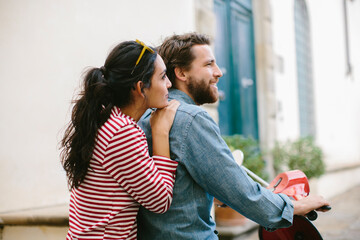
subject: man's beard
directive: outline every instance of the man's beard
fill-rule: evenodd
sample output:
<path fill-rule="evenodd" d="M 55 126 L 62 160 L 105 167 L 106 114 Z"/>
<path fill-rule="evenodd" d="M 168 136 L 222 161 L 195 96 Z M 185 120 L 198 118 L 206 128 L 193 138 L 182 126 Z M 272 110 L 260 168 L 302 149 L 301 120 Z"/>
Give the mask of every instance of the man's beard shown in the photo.
<path fill-rule="evenodd" d="M 218 94 L 215 94 L 210 85 L 209 82 L 206 81 L 202 79 L 201 81 L 197 81 L 192 78 L 190 78 L 187 87 L 188 85 L 188 90 L 195 102 L 197 104 L 201 105 L 207 103 L 212 103 L 216 102 L 218 98 Z"/>

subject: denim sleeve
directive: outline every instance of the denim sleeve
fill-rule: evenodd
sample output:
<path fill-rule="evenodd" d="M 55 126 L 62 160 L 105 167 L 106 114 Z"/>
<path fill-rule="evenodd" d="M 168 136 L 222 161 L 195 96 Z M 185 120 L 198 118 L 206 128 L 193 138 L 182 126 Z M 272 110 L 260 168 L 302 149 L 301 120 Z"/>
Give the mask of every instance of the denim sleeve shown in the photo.
<path fill-rule="evenodd" d="M 181 151 L 186 160 L 185 165 L 190 174 L 197 183 L 210 194 L 248 218 L 267 228 L 277 228 L 288 227 L 292 224 L 293 216 L 293 205 L 288 197 L 282 194 L 275 194 L 260 185 L 250 178 L 242 168 L 237 165 L 227 145 L 222 138 L 218 126 L 206 112 L 200 112 L 193 118 L 181 147 Z"/>

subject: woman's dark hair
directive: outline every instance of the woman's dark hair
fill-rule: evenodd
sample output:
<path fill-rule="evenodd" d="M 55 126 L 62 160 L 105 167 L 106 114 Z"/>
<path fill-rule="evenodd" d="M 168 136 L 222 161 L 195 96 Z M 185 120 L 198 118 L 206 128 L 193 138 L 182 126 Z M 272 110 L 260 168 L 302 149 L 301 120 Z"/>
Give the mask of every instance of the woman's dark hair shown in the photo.
<path fill-rule="evenodd" d="M 146 50 L 140 61 L 135 68 L 135 64 L 141 53 L 143 46 L 134 41 L 127 41 L 119 44 L 111 51 L 107 58 L 103 67 L 99 68 L 92 68 L 87 71 L 83 80 L 83 88 L 77 99 L 73 101 L 74 105 L 72 111 L 71 120 L 65 131 L 61 144 L 61 163 L 67 175 L 69 189 L 78 188 L 83 181 L 89 168 L 92 155 L 98 130 L 110 116 L 111 110 L 115 105 L 120 108 L 127 105 L 132 101 L 131 96 L 131 89 L 134 89 L 135 85 L 138 81 L 142 81 L 144 88 L 149 88 L 151 84 L 151 78 L 155 69 L 154 63 L 158 53 L 152 47 L 153 53 Z"/>
<path fill-rule="evenodd" d="M 179 35 L 175 34 L 165 39 L 161 46 L 158 47 L 159 54 L 163 59 L 167 69 L 167 75 L 172 84 L 172 88 L 176 88 L 175 75 L 174 69 L 177 67 L 183 68 L 185 70 L 189 70 L 193 61 L 195 57 L 192 51 L 192 47 L 196 45 L 210 45 L 211 41 L 210 37 L 204 34 L 196 33 L 197 32 L 185 33 L 187 34 Z"/>

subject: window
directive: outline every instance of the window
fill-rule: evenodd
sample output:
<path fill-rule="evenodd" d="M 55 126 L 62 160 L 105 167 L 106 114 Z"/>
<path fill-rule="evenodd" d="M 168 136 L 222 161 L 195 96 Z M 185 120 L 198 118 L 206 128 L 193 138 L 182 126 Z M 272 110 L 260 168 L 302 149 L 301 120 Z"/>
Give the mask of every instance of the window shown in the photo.
<path fill-rule="evenodd" d="M 315 136 L 315 120 L 314 99 L 313 82 L 312 59 L 311 43 L 309 18 L 307 8 L 304 0 L 295 0 L 294 10 L 295 22 L 296 55 L 297 74 L 298 88 L 299 110 L 300 118 L 300 132 L 301 136 Z"/>

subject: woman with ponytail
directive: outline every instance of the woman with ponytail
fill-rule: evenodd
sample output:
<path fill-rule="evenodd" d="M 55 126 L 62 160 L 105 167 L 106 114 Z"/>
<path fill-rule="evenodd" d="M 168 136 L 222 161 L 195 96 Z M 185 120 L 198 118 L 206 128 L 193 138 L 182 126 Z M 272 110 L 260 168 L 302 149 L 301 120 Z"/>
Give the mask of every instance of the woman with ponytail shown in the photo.
<path fill-rule="evenodd" d="M 169 132 L 172 125 L 179 102 L 175 101 L 168 102 L 168 89 L 172 86 L 166 75 L 166 68 L 162 59 L 154 49 L 137 40 L 123 42 L 119 44 L 112 50 L 107 58 L 103 67 L 90 69 L 86 74 L 83 80 L 83 88 L 73 106 L 71 119 L 61 142 L 61 161 L 66 173 L 70 190 L 69 223 L 69 229 L 67 239 L 136 239 L 137 233 L 136 216 L 140 205 L 155 213 L 164 213 L 171 205 L 177 162 L 170 160 L 169 141 Z M 153 139 L 153 157 L 149 155 L 145 134 L 136 123 L 148 108 L 156 108 L 151 117 L 151 123 Z"/>

